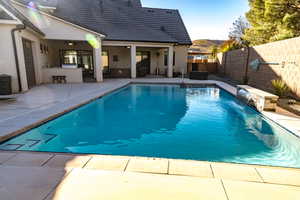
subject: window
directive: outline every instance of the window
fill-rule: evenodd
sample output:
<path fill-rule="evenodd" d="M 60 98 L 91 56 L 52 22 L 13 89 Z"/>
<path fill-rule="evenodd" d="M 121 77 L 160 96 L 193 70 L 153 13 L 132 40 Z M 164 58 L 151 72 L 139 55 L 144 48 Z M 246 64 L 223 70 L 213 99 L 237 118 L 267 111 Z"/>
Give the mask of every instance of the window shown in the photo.
<path fill-rule="evenodd" d="M 176 63 L 175 62 L 176 58 L 175 60 L 176 56 L 175 55 L 175 50 L 173 53 L 173 65 L 174 67 Z"/>
<path fill-rule="evenodd" d="M 40 51 L 43 55 L 43 44 L 40 44 Z"/>
<path fill-rule="evenodd" d="M 62 55 L 63 57 L 62 64 L 77 64 L 77 51 L 71 50 L 65 50 L 67 51 L 63 51 L 63 55 Z"/>
<path fill-rule="evenodd" d="M 76 65 L 78 69 L 79 68 L 83 68 L 89 70 L 93 70 L 93 58 L 92 51 L 80 50 L 60 50 L 60 54 L 61 64 L 64 65 Z"/>
<path fill-rule="evenodd" d="M 167 66 L 168 66 L 168 51 L 165 51 L 164 54 L 164 65 Z M 176 56 L 175 55 L 175 50 L 173 53 L 173 66 L 175 66 L 175 60 Z"/>
<path fill-rule="evenodd" d="M 85 70 L 89 70 L 93 71 L 94 70 L 93 63 L 93 59 L 92 52 L 90 51 L 77 51 L 77 55 L 78 65 L 79 68 L 84 68 Z"/>

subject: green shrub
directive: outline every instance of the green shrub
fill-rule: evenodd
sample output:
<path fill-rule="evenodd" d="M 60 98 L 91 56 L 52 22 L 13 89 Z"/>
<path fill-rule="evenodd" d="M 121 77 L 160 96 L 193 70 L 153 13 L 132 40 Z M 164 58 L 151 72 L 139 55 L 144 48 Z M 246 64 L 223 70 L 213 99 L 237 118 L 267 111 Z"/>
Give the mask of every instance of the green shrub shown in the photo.
<path fill-rule="evenodd" d="M 279 96 L 280 97 L 285 97 L 289 91 L 289 88 L 283 80 L 279 79 L 278 80 L 274 80 L 270 81 L 272 82 L 272 85 L 274 89 L 275 94 Z"/>

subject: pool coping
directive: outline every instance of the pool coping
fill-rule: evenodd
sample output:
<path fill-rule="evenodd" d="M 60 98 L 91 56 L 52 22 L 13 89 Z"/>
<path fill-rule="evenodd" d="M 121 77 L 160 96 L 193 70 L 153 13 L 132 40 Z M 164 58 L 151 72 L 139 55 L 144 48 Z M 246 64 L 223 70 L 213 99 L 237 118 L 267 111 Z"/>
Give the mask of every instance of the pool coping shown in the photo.
<path fill-rule="evenodd" d="M 142 173 L 155 175 L 157 174 L 171 176 L 182 176 L 200 178 L 206 178 L 238 181 L 280 185 L 292 186 L 300 188 L 300 182 L 290 178 L 291 174 L 300 177 L 300 168 L 292 168 L 271 166 L 250 164 L 245 164 L 221 162 L 202 161 L 194 160 L 149 157 L 135 156 L 104 155 L 94 154 L 55 153 L 49 152 L 40 152 L 0 151 L 0 157 L 2 153 L 9 153 L 12 155 L 4 161 L 0 163 L 0 167 L 38 167 L 71 169 L 79 168 L 89 170 L 114 171 Z M 48 164 L 60 156 L 71 158 L 60 166 L 49 166 Z M 68 162 L 69 162 L 77 158 L 87 158 L 85 163 L 81 166 L 68 166 Z M 102 164 L 93 167 L 89 166 L 94 160 L 92 159 L 100 159 Z M 172 171 L 170 165 L 171 164 L 179 166 L 179 170 L 172 166 Z M 134 160 L 134 167 L 128 165 Z M 29 159 L 25 161 L 21 158 L 25 156 Z M 124 159 L 126 163 L 119 166 L 120 162 L 124 162 Z M 36 160 L 40 160 L 38 164 Z M 276 180 L 272 180 L 273 177 Z"/>
<path fill-rule="evenodd" d="M 230 85 L 224 82 L 211 80 L 203 81 L 184 79 L 184 81 L 181 79 L 161 79 L 163 80 L 157 79 L 129 79 L 128 81 L 118 86 L 107 91 L 105 91 L 99 94 L 95 95 L 87 100 L 84 100 L 74 105 L 70 106 L 62 111 L 56 113 L 39 120 L 38 121 L 18 129 L 7 134 L 3 136 L 0 136 L 0 143 L 17 136 L 22 134 L 27 131 L 46 123 L 78 108 L 94 101 L 104 96 L 114 92 L 125 87 L 131 84 L 173 84 L 178 85 L 184 82 L 185 84 L 192 85 L 207 85 L 205 86 L 213 85 L 225 90 L 231 94 L 231 95 L 236 96 L 236 87 Z M 139 158 L 152 159 L 160 159 L 175 160 L 194 161 L 199 162 L 218 163 L 238 165 L 249 166 L 255 166 L 276 168 L 291 169 L 299 170 L 299 168 L 287 167 L 274 166 L 254 164 L 249 164 L 226 162 L 219 162 L 203 161 L 183 159 L 176 159 L 160 158 L 150 157 L 128 156 L 120 156 L 123 157 Z M 8 150 L 0 150 L 0 153 L 3 152 L 32 153 L 57 154 L 72 155 L 78 155 L 76 156 L 85 155 L 94 155 L 92 154 L 80 154 L 76 153 L 54 152 L 28 151 Z M 269 112 L 259 112 L 262 116 L 272 121 L 288 131 L 293 135 L 299 138 L 299 136 L 294 131 L 287 127 L 281 124 L 276 122 L 276 119 L 272 119 L 272 116 L 265 115 Z M 114 157 L 118 155 L 108 155 L 94 154 L 101 156 L 110 156 Z M 52 107 L 51 107 L 47 109 L 52 109 Z"/>

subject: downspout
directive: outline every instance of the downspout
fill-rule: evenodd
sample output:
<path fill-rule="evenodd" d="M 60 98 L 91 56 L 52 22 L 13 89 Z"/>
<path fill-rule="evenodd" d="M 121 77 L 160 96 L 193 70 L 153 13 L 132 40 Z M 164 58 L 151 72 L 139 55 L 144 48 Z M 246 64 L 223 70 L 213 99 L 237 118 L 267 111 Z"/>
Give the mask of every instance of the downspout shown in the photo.
<path fill-rule="evenodd" d="M 16 44 L 15 34 L 13 34 L 17 31 L 20 31 L 26 29 L 26 26 L 22 24 L 18 25 L 17 24 L 16 28 L 12 29 L 11 32 L 12 40 L 13 44 L 13 48 L 15 59 L 17 75 L 19 91 L 20 93 L 22 90 L 22 86 L 21 82 L 20 71 L 18 57 L 17 49 Z"/>

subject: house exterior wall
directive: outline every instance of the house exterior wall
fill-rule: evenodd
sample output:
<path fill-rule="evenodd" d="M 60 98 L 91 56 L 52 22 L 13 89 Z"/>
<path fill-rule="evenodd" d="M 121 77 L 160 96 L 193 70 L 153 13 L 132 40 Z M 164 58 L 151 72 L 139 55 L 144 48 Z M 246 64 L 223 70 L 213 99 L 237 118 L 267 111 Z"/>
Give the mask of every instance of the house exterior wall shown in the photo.
<path fill-rule="evenodd" d="M 47 57 L 40 52 L 39 48 L 41 37 L 29 30 L 24 30 L 20 32 L 15 32 L 16 44 L 19 64 L 21 81 L 22 85 L 22 91 L 28 90 L 26 70 L 25 65 L 23 47 L 22 38 L 32 41 L 33 59 L 34 59 L 35 75 L 37 84 L 40 84 L 42 82 L 41 75 L 41 68 L 44 63 L 47 62 Z M 16 25 L 0 24 L 0 36 L 1 40 L 0 53 L 0 74 L 7 74 L 12 76 L 12 89 L 14 93 L 18 92 L 18 83 L 16 65 L 15 60 L 15 56 L 13 50 L 13 46 L 11 34 L 11 30 L 16 27 Z"/>
<path fill-rule="evenodd" d="M 174 47 L 175 57 L 175 63 L 174 72 L 182 72 L 183 69 L 185 74 L 187 73 L 187 68 L 188 54 L 188 50 L 189 46 L 185 46 L 181 45 L 180 46 L 176 46 Z"/>
<path fill-rule="evenodd" d="M 16 40 L 19 60 L 19 65 L 20 67 L 23 90 L 24 91 L 28 90 L 27 83 L 27 78 L 25 64 L 23 47 L 22 38 L 29 40 L 32 44 L 33 57 L 34 63 L 35 72 L 36 82 L 37 85 L 42 83 L 42 68 L 47 62 L 48 64 L 48 57 L 46 54 L 42 54 L 40 50 L 41 37 L 34 33 L 30 31 L 26 30 L 19 32 L 16 33 L 17 37 L 17 42 Z"/>
<path fill-rule="evenodd" d="M 106 51 L 108 52 L 109 60 L 109 66 L 110 68 L 121 69 L 130 68 L 131 63 L 130 56 L 130 49 L 125 46 L 103 46 L 102 49 L 102 51 Z M 118 56 L 118 60 L 117 62 L 113 60 L 114 55 L 115 56 Z"/>
<path fill-rule="evenodd" d="M 13 45 L 11 36 L 10 31 L 16 26 L 14 25 L 4 24 L 0 24 L 0 38 L 1 43 L 0 48 L 0 74 L 6 74 L 12 76 L 12 86 L 13 92 L 17 92 L 18 90 L 17 73 L 15 65 L 15 61 L 13 49 Z"/>

